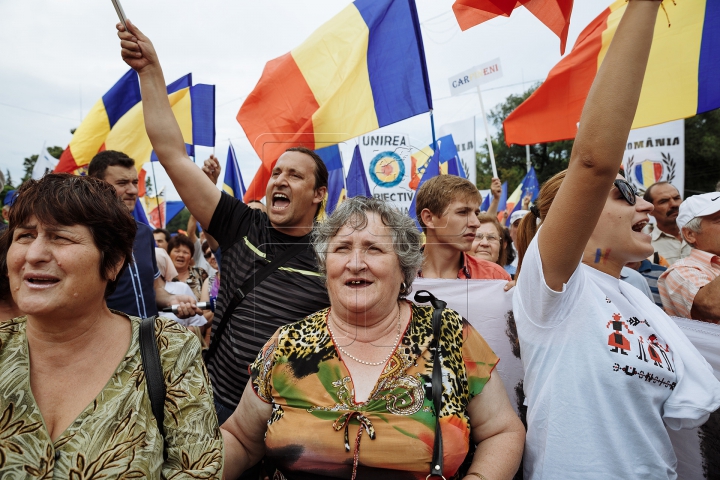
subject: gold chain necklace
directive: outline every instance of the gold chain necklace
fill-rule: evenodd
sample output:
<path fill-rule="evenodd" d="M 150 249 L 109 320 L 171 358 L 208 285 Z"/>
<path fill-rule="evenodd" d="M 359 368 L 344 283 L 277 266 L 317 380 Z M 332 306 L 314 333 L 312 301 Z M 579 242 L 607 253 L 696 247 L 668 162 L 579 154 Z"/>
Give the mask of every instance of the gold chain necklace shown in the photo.
<path fill-rule="evenodd" d="M 346 356 L 358 363 L 370 366 L 378 366 L 383 365 L 387 362 L 394 352 L 399 340 L 401 332 L 400 326 L 400 322 L 401 310 L 400 305 L 398 305 L 397 328 L 397 333 L 391 350 L 387 356 L 381 361 L 377 362 L 368 362 L 360 359 L 354 356 L 341 347 L 339 344 L 335 343 L 338 349 Z M 329 318 L 330 314 L 329 312 L 327 324 L 328 330 L 333 340 L 335 335 L 334 335 L 330 327 Z"/>

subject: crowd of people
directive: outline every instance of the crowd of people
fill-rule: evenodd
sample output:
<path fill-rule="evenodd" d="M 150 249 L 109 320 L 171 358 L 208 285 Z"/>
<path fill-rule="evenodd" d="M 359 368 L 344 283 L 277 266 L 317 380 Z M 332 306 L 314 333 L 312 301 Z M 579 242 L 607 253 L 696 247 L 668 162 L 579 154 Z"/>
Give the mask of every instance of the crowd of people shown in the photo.
<path fill-rule="evenodd" d="M 169 104 L 162 69 L 150 40 L 132 24 L 118 26 L 123 58 L 139 74 L 147 135 L 191 215 L 185 233 L 174 234 L 133 221 L 138 179 L 134 160 L 120 152 L 102 151 L 92 160 L 86 178 L 56 173 L 22 184 L 3 213 L 8 219 L 0 263 L 0 477 L 17 478 L 240 478 L 245 479 L 420 478 L 513 479 L 522 465 L 523 479 L 625 478 L 676 479 L 677 461 L 667 430 L 701 426 L 720 405 L 720 385 L 710 366 L 669 316 L 720 322 L 720 193 L 697 195 L 683 201 L 673 185 L 659 181 L 641 196 L 617 171 L 640 95 L 659 1 L 631 0 L 586 102 L 568 169 L 545 181 L 535 201 L 527 197 L 506 228 L 497 219 L 500 179 L 493 179 L 491 209 L 483 213 L 477 186 L 458 176 L 440 175 L 426 181 L 416 194 L 417 222 L 377 198 L 355 197 L 344 201 L 323 222 L 317 222 L 327 190 L 328 171 L 314 150 L 291 145 L 274 165 L 262 202 L 244 203 L 218 190 L 219 161 L 209 157 L 198 175 Z M 496 368 L 499 359 L 478 330 L 430 293 L 411 291 L 419 278 L 502 281 L 513 294 L 513 310 L 525 374 L 526 426 L 515 413 Z M 214 310 L 198 308 L 199 300 L 214 305 Z"/>

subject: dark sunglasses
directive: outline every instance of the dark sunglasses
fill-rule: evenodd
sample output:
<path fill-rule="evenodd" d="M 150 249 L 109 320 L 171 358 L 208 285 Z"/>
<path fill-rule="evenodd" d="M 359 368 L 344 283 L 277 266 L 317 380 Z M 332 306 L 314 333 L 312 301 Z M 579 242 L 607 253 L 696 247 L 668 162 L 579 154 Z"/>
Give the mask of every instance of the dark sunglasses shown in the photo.
<path fill-rule="evenodd" d="M 623 197 L 628 204 L 632 206 L 636 205 L 636 197 L 638 196 L 638 192 L 635 186 L 623 179 L 616 179 L 613 184 L 617 187 Z"/>
<path fill-rule="evenodd" d="M 212 255 L 212 251 L 207 251 L 209 252 L 204 253 L 204 258 L 206 259 L 210 259 Z"/>

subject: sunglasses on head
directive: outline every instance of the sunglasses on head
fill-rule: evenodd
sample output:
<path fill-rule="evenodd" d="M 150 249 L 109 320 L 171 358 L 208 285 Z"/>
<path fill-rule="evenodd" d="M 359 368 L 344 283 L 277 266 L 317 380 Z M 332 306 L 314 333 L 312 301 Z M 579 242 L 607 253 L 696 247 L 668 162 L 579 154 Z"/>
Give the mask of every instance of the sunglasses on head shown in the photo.
<path fill-rule="evenodd" d="M 616 179 L 613 183 L 616 188 L 618 189 L 625 200 L 629 205 L 634 206 L 636 203 L 636 197 L 638 196 L 638 192 L 636 188 L 630 183 L 623 179 Z"/>

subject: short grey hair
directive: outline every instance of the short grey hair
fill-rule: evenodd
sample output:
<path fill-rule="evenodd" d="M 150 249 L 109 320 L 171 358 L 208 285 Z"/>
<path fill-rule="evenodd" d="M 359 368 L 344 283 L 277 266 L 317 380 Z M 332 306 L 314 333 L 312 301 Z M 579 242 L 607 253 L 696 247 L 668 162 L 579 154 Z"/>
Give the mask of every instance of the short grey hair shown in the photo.
<path fill-rule="evenodd" d="M 404 298 L 410 293 L 412 284 L 422 264 L 423 256 L 421 249 L 421 235 L 414 222 L 410 217 L 401 213 L 389 204 L 379 199 L 359 196 L 343 201 L 324 223 L 316 224 L 313 233 L 313 245 L 317 257 L 320 272 L 326 274 L 327 253 L 331 239 L 346 225 L 356 230 L 362 230 L 368 226 L 368 213 L 375 213 L 379 215 L 383 224 L 389 228 L 392 238 L 393 249 L 398 258 L 404 281 L 405 288 L 401 288 L 399 297 Z"/>
<path fill-rule="evenodd" d="M 702 228 L 701 227 L 702 217 L 695 217 L 684 225 L 681 229 L 681 233 L 684 239 L 687 241 L 687 239 L 683 230 L 686 229 L 696 233 L 700 233 Z"/>

